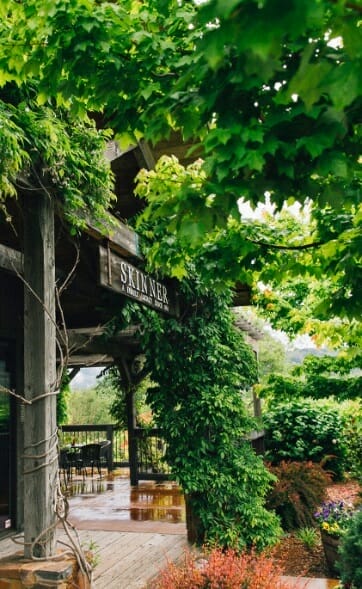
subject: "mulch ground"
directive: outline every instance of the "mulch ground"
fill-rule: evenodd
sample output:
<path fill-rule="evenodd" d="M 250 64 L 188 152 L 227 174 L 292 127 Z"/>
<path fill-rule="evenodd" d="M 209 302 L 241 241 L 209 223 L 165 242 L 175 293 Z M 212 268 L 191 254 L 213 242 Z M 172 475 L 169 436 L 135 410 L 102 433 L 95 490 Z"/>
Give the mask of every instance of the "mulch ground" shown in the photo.
<path fill-rule="evenodd" d="M 305 546 L 301 540 L 296 537 L 294 533 L 290 533 L 285 535 L 281 541 L 273 551 L 273 557 L 282 567 L 285 575 L 323 578 L 330 577 L 326 562 L 322 545 L 319 538 L 318 544 L 311 549 Z M 359 499 L 359 488 L 358 483 L 350 480 L 345 482 L 332 484 L 327 488 L 328 499 L 333 501 L 340 500 L 355 504 Z"/>

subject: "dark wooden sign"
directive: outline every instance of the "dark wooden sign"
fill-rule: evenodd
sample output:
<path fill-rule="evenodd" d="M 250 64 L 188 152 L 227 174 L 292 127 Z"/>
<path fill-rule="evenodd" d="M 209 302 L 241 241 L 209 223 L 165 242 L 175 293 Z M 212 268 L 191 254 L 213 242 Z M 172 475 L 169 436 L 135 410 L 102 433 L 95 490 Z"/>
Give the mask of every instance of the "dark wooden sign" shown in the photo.
<path fill-rule="evenodd" d="M 163 282 L 157 281 L 156 279 L 132 265 L 126 260 L 122 258 L 109 249 L 99 246 L 100 274 L 100 283 L 102 286 L 136 300 L 140 303 L 150 306 L 154 309 L 174 316 L 178 316 L 178 302 L 176 292 L 168 285 Z"/>

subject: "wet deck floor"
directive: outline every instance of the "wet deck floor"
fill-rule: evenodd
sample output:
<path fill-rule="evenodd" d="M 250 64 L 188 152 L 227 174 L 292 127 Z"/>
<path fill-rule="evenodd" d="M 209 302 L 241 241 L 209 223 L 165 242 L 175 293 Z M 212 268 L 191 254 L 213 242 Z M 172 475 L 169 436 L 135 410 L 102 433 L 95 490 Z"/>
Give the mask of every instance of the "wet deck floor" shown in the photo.
<path fill-rule="evenodd" d="M 99 478 L 75 478 L 68 486 L 67 494 L 69 503 L 69 520 L 79 532 L 83 547 L 94 543 L 98 563 L 94 571 L 94 589 L 138 589 L 151 586 L 150 581 L 166 565 L 167 561 L 180 559 L 187 546 L 184 497 L 177 484 L 170 482 L 141 481 L 137 487 L 131 487 L 128 472 L 124 471 L 116 476 Z"/>
<path fill-rule="evenodd" d="M 184 497 L 177 484 L 170 482 L 157 483 L 153 481 L 143 481 L 136 487 L 131 487 L 128 478 L 124 476 L 117 476 L 112 479 L 81 479 L 72 481 L 68 486 L 69 514 L 69 519 L 78 529 L 101 529 L 107 531 L 136 531 L 173 534 L 186 534 Z"/>

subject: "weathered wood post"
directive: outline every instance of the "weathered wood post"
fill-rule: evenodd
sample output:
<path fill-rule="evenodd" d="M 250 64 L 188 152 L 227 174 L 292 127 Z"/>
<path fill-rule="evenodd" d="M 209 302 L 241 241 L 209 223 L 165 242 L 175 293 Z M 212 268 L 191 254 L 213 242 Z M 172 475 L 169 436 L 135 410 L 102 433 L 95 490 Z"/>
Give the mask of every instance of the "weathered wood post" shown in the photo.
<path fill-rule="evenodd" d="M 25 544 L 24 557 L 48 557 L 54 555 L 56 543 L 56 532 L 54 526 L 56 519 L 55 508 L 58 462 L 56 421 L 56 395 L 48 395 L 36 401 L 37 396 L 53 392 L 56 379 L 55 285 L 54 216 L 54 205 L 51 197 L 43 192 L 26 194 L 24 201 L 24 386 L 26 399 L 33 402 L 25 407 L 24 444 L 24 527 Z"/>
<path fill-rule="evenodd" d="M 135 410 L 135 400 L 134 396 L 135 390 L 135 386 L 129 385 L 126 395 L 127 420 L 128 426 L 128 444 L 129 458 L 130 478 L 130 482 L 132 486 L 138 485 L 138 440 L 135 434 L 136 421 Z"/>
<path fill-rule="evenodd" d="M 132 379 L 131 369 L 131 365 L 134 359 L 127 359 L 124 357 L 120 357 L 117 361 L 117 366 L 122 376 L 123 384 L 126 388 L 126 410 L 127 418 L 128 440 L 129 465 L 130 473 L 130 482 L 132 486 L 138 485 L 138 440 L 135 433 L 136 425 L 135 394 L 136 386 Z M 138 378 L 142 381 L 142 376 Z"/>

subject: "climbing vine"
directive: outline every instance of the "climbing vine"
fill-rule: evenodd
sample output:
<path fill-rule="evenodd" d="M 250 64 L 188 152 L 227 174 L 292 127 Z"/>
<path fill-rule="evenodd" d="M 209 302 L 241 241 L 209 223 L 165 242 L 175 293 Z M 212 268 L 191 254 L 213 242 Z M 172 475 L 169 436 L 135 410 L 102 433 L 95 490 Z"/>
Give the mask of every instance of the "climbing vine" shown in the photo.
<path fill-rule="evenodd" d="M 0 208 L 5 214 L 6 220 L 10 220 L 8 210 L 9 197 L 16 198 L 21 194 L 28 196 L 37 191 L 45 192 L 49 196 L 54 197 L 57 206 L 70 224 L 72 234 L 86 226 L 87 215 L 91 215 L 94 223 L 111 223 L 108 212 L 114 200 L 112 172 L 104 156 L 106 144 L 110 137 L 110 131 L 98 130 L 91 119 L 72 121 L 65 109 L 37 104 L 33 98 L 36 83 L 31 86 L 16 88 L 11 83 L 0 89 L 0 149 L 1 153 L 0 168 Z"/>
<path fill-rule="evenodd" d="M 253 420 L 246 412 L 240 392 L 256 381 L 256 364 L 253 352 L 245 342 L 241 332 L 235 329 L 230 308 L 230 293 L 216 295 L 195 280 L 181 283 L 184 305 L 180 319 L 164 318 L 152 311 L 138 310 L 136 319 L 141 323 L 142 342 L 152 380 L 158 384 L 150 393 L 148 401 L 151 406 L 158 426 L 162 427 L 167 444 L 166 460 L 171 467 L 174 476 L 181 484 L 198 522 L 198 541 L 215 542 L 223 546 L 232 546 L 238 549 L 253 545 L 261 548 L 273 542 L 279 533 L 278 522 L 274 514 L 264 508 L 264 498 L 272 479 L 259 457 L 255 454 L 246 438 L 253 425 Z"/>

